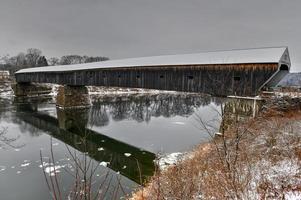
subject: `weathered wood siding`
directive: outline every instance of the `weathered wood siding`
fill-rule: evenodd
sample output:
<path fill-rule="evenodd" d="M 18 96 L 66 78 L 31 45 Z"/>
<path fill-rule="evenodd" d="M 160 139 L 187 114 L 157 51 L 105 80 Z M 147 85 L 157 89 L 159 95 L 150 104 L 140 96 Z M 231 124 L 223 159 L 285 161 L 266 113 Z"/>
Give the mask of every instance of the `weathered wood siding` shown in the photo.
<path fill-rule="evenodd" d="M 264 64 L 243 64 L 205 65 L 183 66 L 169 66 L 137 67 L 123 68 L 103 69 L 79 71 L 57 72 L 44 72 L 32 73 L 16 74 L 16 81 L 20 82 L 55 83 L 57 84 L 74 85 L 114 86 L 121 87 L 142 88 L 191 92 L 195 92 L 206 93 L 219 96 L 235 95 L 248 96 L 252 96 L 257 95 L 259 88 L 278 70 L 278 63 Z"/>

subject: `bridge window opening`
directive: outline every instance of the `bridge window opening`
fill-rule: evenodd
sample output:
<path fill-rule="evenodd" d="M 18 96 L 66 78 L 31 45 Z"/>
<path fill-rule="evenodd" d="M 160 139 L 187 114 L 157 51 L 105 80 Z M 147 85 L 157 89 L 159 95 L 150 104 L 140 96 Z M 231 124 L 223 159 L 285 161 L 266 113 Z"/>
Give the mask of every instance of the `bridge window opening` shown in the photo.
<path fill-rule="evenodd" d="M 137 75 L 136 78 L 139 79 L 140 77 L 140 75 Z"/>
<path fill-rule="evenodd" d="M 192 80 L 194 78 L 191 74 L 190 76 L 189 74 L 188 79 Z"/>
<path fill-rule="evenodd" d="M 121 78 L 121 75 L 119 73 L 118 78 Z"/>
<path fill-rule="evenodd" d="M 164 75 L 160 75 L 161 80 L 163 77 L 164 79 Z"/>
<path fill-rule="evenodd" d="M 233 77 L 234 81 L 240 81 L 241 79 L 241 77 L 239 76 L 235 76 Z"/>

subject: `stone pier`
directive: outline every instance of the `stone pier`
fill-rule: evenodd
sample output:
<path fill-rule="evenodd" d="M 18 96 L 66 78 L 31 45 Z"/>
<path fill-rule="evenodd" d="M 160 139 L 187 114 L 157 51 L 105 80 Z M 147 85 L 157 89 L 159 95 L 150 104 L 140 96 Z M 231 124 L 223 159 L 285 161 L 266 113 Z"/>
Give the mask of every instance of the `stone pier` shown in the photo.
<path fill-rule="evenodd" d="M 65 85 L 59 87 L 58 92 L 56 99 L 56 105 L 62 108 L 82 108 L 91 106 L 91 104 L 87 87 L 83 86 L 73 86 Z"/>

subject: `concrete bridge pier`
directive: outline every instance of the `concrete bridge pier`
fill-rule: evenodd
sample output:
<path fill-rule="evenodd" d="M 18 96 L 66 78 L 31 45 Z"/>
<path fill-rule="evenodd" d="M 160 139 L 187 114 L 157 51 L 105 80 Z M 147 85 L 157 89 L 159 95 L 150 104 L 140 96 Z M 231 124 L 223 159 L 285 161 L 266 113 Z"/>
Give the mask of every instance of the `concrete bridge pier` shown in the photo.
<path fill-rule="evenodd" d="M 59 87 L 56 99 L 56 105 L 61 108 L 82 108 L 89 107 L 91 106 L 91 102 L 89 96 L 88 90 L 86 86 L 76 86 L 64 85 Z"/>

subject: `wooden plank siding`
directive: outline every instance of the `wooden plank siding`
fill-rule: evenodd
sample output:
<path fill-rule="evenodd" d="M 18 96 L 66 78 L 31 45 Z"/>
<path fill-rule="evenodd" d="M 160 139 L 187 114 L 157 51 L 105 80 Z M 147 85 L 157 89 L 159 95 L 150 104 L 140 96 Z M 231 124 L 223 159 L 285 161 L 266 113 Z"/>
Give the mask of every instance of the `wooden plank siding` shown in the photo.
<path fill-rule="evenodd" d="M 218 96 L 236 95 L 245 96 L 252 96 L 257 95 L 259 89 L 278 69 L 278 63 L 264 63 L 262 64 L 223 64 L 201 65 L 177 66 L 163 66 L 119 68 L 103 68 L 99 69 L 75 71 L 57 72 L 43 72 L 19 73 L 15 74 L 17 83 L 27 82 L 46 83 L 52 83 L 66 85 L 104 86 L 154 89 L 206 93 Z"/>

